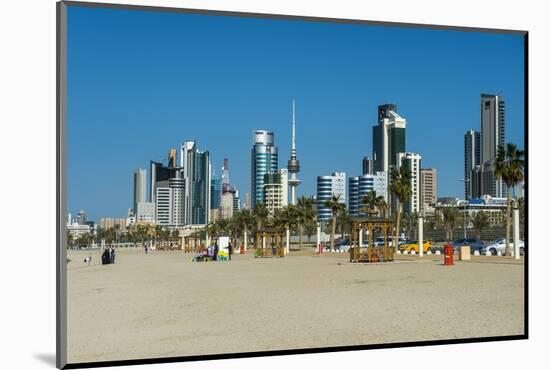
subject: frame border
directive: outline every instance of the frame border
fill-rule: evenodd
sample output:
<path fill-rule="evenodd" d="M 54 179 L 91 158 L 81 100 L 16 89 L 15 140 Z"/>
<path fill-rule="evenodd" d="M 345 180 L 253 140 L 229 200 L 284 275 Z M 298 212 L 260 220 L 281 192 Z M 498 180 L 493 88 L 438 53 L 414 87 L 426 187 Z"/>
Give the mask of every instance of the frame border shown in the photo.
<path fill-rule="evenodd" d="M 429 346 L 529 339 L 529 297 L 529 248 L 526 249 L 524 257 L 524 334 L 518 335 L 471 338 L 373 344 L 251 352 L 168 357 L 75 363 L 67 363 L 67 332 L 66 229 L 65 223 L 66 205 L 66 140 L 67 120 L 66 116 L 67 104 L 67 7 L 79 7 L 158 12 L 240 17 L 262 19 L 275 19 L 299 21 L 370 25 L 377 26 L 457 31 L 523 35 L 524 39 L 524 132 L 525 166 L 524 188 L 525 206 L 524 239 L 529 244 L 529 229 L 528 224 L 529 212 L 528 147 L 529 127 L 528 122 L 529 101 L 528 96 L 529 78 L 529 31 L 525 30 L 467 27 L 429 24 L 364 20 L 246 12 L 125 4 L 118 4 L 95 2 L 67 1 L 62 0 L 56 3 L 57 26 L 56 105 L 57 120 L 56 163 L 57 184 L 56 189 L 57 202 L 56 299 L 57 306 L 56 315 L 56 367 L 60 369 L 69 369 L 183 362 L 304 354 Z"/>

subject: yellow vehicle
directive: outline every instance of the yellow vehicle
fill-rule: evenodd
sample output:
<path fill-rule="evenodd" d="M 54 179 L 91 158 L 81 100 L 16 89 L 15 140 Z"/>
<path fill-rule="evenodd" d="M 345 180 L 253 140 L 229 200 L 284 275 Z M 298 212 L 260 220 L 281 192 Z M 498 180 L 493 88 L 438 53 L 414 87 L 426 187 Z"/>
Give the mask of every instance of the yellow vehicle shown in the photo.
<path fill-rule="evenodd" d="M 400 251 L 405 251 L 409 253 L 412 251 L 416 252 L 414 253 L 419 253 L 419 242 L 417 241 L 413 241 L 411 242 L 405 243 L 399 246 Z M 429 251 L 432 251 L 432 243 L 429 241 L 424 241 L 423 244 L 423 253 L 425 253 Z"/>

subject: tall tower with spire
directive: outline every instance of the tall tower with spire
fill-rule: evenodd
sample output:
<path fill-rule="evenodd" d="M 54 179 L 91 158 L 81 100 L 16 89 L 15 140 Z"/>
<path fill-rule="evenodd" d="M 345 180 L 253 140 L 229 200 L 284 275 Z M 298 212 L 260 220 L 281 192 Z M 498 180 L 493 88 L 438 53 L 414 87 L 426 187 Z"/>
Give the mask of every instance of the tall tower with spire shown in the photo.
<path fill-rule="evenodd" d="M 290 158 L 288 162 L 288 171 L 290 175 L 288 182 L 291 192 L 291 204 L 295 206 L 297 202 L 296 195 L 296 188 L 302 181 L 297 179 L 297 174 L 300 169 L 300 165 L 297 159 L 296 151 L 295 134 L 295 99 L 293 99 L 292 122 L 292 142 Z"/>

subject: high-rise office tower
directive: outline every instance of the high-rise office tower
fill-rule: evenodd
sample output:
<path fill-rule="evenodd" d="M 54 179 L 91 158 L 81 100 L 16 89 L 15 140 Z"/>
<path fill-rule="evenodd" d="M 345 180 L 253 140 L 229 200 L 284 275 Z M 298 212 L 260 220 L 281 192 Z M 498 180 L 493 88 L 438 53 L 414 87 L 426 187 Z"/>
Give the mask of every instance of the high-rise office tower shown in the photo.
<path fill-rule="evenodd" d="M 343 172 L 335 172 L 330 176 L 317 176 L 317 194 L 316 199 L 317 205 L 318 219 L 322 221 L 326 221 L 332 218 L 332 210 L 325 206 L 325 202 L 329 200 L 334 196 L 338 196 L 340 201 L 345 204 L 346 202 L 346 174 Z"/>
<path fill-rule="evenodd" d="M 434 206 L 437 200 L 437 172 L 435 168 L 425 168 L 420 170 L 421 182 L 421 187 L 420 191 L 421 197 L 421 209 L 425 209 Z"/>
<path fill-rule="evenodd" d="M 211 188 L 210 192 L 211 196 L 211 209 L 219 209 L 221 197 L 221 190 L 222 186 L 221 183 L 221 179 L 220 175 L 212 174 L 211 183 Z"/>
<path fill-rule="evenodd" d="M 410 173 L 411 177 L 411 197 L 403 205 L 402 209 L 404 213 L 421 212 L 421 188 L 420 184 L 421 180 L 420 172 L 421 164 L 421 155 L 414 153 L 406 152 L 397 154 L 397 162 L 400 167 L 404 167 L 406 171 Z"/>
<path fill-rule="evenodd" d="M 222 168 L 221 181 L 222 186 L 225 184 L 230 184 L 229 177 L 229 172 L 228 159 L 226 158 L 225 157 Z"/>
<path fill-rule="evenodd" d="M 177 165 L 177 150 L 174 148 L 170 148 L 168 154 L 168 167 L 176 167 Z"/>
<path fill-rule="evenodd" d="M 133 182 L 133 208 L 132 208 L 134 215 L 137 213 L 137 204 L 146 201 L 146 170 L 141 168 L 134 171 Z"/>
<path fill-rule="evenodd" d="M 273 215 L 276 210 L 288 205 L 288 189 L 289 185 L 288 174 L 288 169 L 280 169 L 280 170 L 271 172 L 264 175 L 264 202 L 270 214 Z"/>
<path fill-rule="evenodd" d="M 176 173 L 182 170 L 178 167 L 172 167 L 166 166 L 159 162 L 154 161 L 150 161 L 150 173 L 149 196 L 149 202 L 155 202 L 156 192 L 156 186 L 163 186 L 168 187 L 168 179 L 177 177 Z"/>
<path fill-rule="evenodd" d="M 481 114 L 481 148 L 482 194 L 494 197 L 503 197 L 505 193 L 504 183 L 495 176 L 494 163 L 500 146 L 504 147 L 505 143 L 505 104 L 503 99 L 500 95 L 481 94 L 481 100 L 480 104 Z"/>
<path fill-rule="evenodd" d="M 254 133 L 254 143 L 251 152 L 251 206 L 253 209 L 257 203 L 264 203 L 264 191 L 263 187 L 264 183 L 264 174 L 278 170 L 278 149 L 275 145 L 274 138 L 274 133 L 270 131 L 260 130 L 256 130 Z"/>
<path fill-rule="evenodd" d="M 297 179 L 297 175 L 300 169 L 300 165 L 297 159 L 295 137 L 295 101 L 293 98 L 292 130 L 291 153 L 290 158 L 288 162 L 288 172 L 290 176 L 288 183 L 290 187 L 291 199 L 291 204 L 295 206 L 297 201 L 296 194 L 297 187 L 302 181 Z"/>
<path fill-rule="evenodd" d="M 398 166 L 397 161 L 397 153 L 406 152 L 406 142 L 405 138 L 406 126 L 406 120 L 397 114 L 397 110 L 396 105 L 392 104 L 378 106 L 378 122 L 376 126 L 373 126 L 372 138 L 373 148 L 373 172 L 385 172 L 389 174 L 390 167 L 394 166 Z"/>
<path fill-rule="evenodd" d="M 240 202 L 240 198 L 239 191 L 237 190 L 235 190 L 235 193 L 233 199 L 233 211 L 236 212 L 240 210 L 241 208 Z"/>
<path fill-rule="evenodd" d="M 348 203 L 348 208 L 350 215 L 355 217 L 360 216 L 365 216 L 365 213 L 360 211 L 362 207 L 361 201 L 369 192 L 374 191 L 377 196 L 382 196 L 386 202 L 388 201 L 387 194 L 388 194 L 387 175 L 385 172 L 377 172 L 374 174 L 367 174 L 360 176 L 354 176 L 349 178 L 348 191 L 349 202 Z"/>
<path fill-rule="evenodd" d="M 472 184 L 471 174 L 475 167 L 481 165 L 481 136 L 479 132 L 473 130 L 469 130 L 465 132 L 464 139 L 464 183 L 465 199 L 473 199 Z"/>
<path fill-rule="evenodd" d="M 373 174 L 373 160 L 371 159 L 367 156 L 365 156 L 362 161 L 362 175 L 368 175 Z"/>
<path fill-rule="evenodd" d="M 208 151 L 199 151 L 195 140 L 185 141 L 181 146 L 181 162 L 180 164 L 183 169 L 183 176 L 185 183 L 184 225 L 203 225 L 210 222 L 211 196 L 210 192 L 211 186 L 211 165 Z"/>

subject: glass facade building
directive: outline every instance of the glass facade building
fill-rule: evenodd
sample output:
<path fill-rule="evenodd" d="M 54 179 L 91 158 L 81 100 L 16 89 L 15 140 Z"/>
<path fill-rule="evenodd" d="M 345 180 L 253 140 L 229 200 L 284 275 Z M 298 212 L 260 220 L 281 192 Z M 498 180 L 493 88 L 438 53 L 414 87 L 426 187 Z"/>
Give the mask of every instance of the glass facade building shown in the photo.
<path fill-rule="evenodd" d="M 251 207 L 254 208 L 256 204 L 265 202 L 264 195 L 264 175 L 278 170 L 278 149 L 275 145 L 273 131 L 257 130 L 254 133 L 254 143 L 251 152 Z"/>

